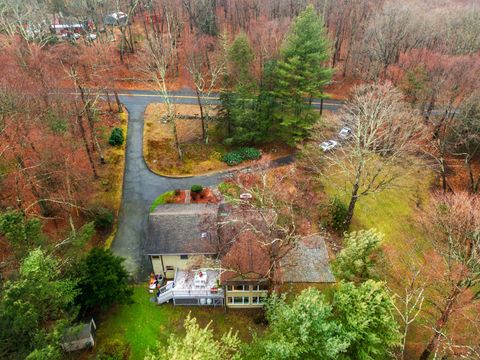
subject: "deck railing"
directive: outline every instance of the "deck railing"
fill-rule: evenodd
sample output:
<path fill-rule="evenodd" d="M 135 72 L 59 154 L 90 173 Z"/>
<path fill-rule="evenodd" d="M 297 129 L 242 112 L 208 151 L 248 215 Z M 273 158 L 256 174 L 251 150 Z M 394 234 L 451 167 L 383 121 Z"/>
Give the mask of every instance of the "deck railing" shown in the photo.
<path fill-rule="evenodd" d="M 170 291 L 172 291 L 173 297 L 222 297 L 224 296 L 223 289 L 218 289 L 214 290 L 210 289 L 176 289 L 174 288 Z"/>

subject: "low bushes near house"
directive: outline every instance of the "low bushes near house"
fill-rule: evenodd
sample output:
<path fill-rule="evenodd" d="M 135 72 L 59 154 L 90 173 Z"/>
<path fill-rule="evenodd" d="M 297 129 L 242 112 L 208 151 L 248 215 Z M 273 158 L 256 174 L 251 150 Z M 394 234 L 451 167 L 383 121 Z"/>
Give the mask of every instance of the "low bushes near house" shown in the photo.
<path fill-rule="evenodd" d="M 204 197 L 203 190 L 204 190 L 202 186 L 200 185 L 192 185 L 191 190 L 191 197 L 194 201 L 198 199 L 199 197 L 202 198 Z"/>
<path fill-rule="evenodd" d="M 234 166 L 239 164 L 245 161 L 252 160 L 256 160 L 260 158 L 261 154 L 260 150 L 250 147 L 243 147 L 236 150 L 230 152 L 224 155 L 223 160 L 228 166 Z"/>
<path fill-rule="evenodd" d="M 150 207 L 150 212 L 153 212 L 157 207 L 157 206 L 165 204 L 170 203 L 172 202 L 175 196 L 175 191 L 169 191 L 162 194 L 155 199 Z"/>
<path fill-rule="evenodd" d="M 192 184 L 191 191 L 192 193 L 196 193 L 198 194 L 202 192 L 203 191 L 203 187 L 200 185 L 194 184 L 193 186 Z"/>
<path fill-rule="evenodd" d="M 119 146 L 123 144 L 124 140 L 124 136 L 123 131 L 121 128 L 115 127 L 112 131 L 109 140 L 109 144 L 112 146 Z"/>

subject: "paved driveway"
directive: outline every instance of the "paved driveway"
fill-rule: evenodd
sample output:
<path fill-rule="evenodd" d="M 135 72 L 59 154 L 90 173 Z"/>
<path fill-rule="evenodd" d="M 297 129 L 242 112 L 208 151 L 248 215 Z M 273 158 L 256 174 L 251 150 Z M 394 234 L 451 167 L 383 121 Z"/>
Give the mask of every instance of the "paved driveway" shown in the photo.
<path fill-rule="evenodd" d="M 126 151 L 126 160 L 121 208 L 119 214 L 118 229 L 111 248 L 114 253 L 125 258 L 125 265 L 127 269 L 137 281 L 146 280 L 151 268 L 148 259 L 143 254 L 143 244 L 149 207 L 157 196 L 169 190 L 190 188 L 194 184 L 200 184 L 204 186 L 213 186 L 221 182 L 224 175 L 220 174 L 179 179 L 166 178 L 152 173 L 147 167 L 143 157 L 143 139 L 144 113 L 147 105 L 153 102 L 163 102 L 161 97 L 149 91 L 131 91 L 120 94 L 121 101 L 129 111 L 129 118 Z M 185 103 L 194 103 L 193 99 L 189 96 L 190 92 L 186 92 L 185 96 L 180 96 L 174 101 Z M 274 162 L 273 166 L 283 165 L 292 161 L 292 156 Z M 342 103 L 338 102 L 329 105 L 333 111 Z"/>
<path fill-rule="evenodd" d="M 134 276 L 137 281 L 145 280 L 150 270 L 150 265 L 144 255 L 142 246 L 145 233 L 148 210 L 154 199 L 163 192 L 179 188 L 188 188 L 195 184 L 200 184 L 206 186 L 212 186 L 221 182 L 221 175 L 203 176 L 181 179 L 172 179 L 159 176 L 151 172 L 147 167 L 143 158 L 142 150 L 144 118 L 144 112 L 147 105 L 151 102 L 159 102 L 158 98 L 121 96 L 121 100 L 129 111 L 129 118 L 126 151 L 126 160 L 121 208 L 119 214 L 118 229 L 111 248 L 114 253 L 125 258 L 125 265 L 128 271 Z"/>

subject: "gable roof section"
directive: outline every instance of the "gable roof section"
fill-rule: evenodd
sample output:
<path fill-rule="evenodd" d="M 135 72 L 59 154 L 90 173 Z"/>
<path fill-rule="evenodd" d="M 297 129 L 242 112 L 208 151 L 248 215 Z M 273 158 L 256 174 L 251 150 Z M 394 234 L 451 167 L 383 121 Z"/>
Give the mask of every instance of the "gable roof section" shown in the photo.
<path fill-rule="evenodd" d="M 215 245 L 217 238 L 217 223 L 218 205 L 212 204 L 166 204 L 158 207 L 154 212 L 149 215 L 146 240 L 144 246 L 144 254 L 149 255 L 188 254 L 212 254 L 216 253 Z"/>

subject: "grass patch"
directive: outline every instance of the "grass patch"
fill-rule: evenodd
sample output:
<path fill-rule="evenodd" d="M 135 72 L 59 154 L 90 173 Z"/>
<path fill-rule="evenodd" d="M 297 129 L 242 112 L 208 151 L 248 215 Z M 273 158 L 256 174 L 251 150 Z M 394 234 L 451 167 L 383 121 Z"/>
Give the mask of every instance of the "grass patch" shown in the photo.
<path fill-rule="evenodd" d="M 211 327 L 218 338 L 231 328 L 238 333 L 240 338 L 244 341 L 251 341 L 251 329 L 261 332 L 265 329 L 261 326 L 253 323 L 253 315 L 252 311 L 233 310 L 225 312 L 225 308 L 195 307 L 175 307 L 169 304 L 157 305 L 148 300 L 152 295 L 147 293 L 146 286 L 135 286 L 133 296 L 134 304 L 117 306 L 100 319 L 97 334 L 97 341 L 96 352 L 103 347 L 101 346 L 114 338 L 130 345 L 131 351 L 130 360 L 143 360 L 147 348 L 155 346 L 158 341 L 165 343 L 171 334 L 184 334 L 183 321 L 189 313 L 196 318 L 202 327 L 212 321 Z"/>
<path fill-rule="evenodd" d="M 170 200 L 175 196 L 174 191 L 169 191 L 162 194 L 155 199 L 150 207 L 150 212 L 152 212 L 160 205 L 166 204 Z"/>
<path fill-rule="evenodd" d="M 422 167 L 400 178 L 395 188 L 389 189 L 360 198 L 356 205 L 353 220 L 349 230 L 355 230 L 375 228 L 384 234 L 386 244 L 391 245 L 402 251 L 406 251 L 413 236 L 417 238 L 417 245 L 422 242 L 425 246 L 424 236 L 414 220 L 415 213 L 428 201 L 433 175 L 430 171 Z M 349 188 L 346 180 L 341 173 L 337 172 L 335 177 L 322 178 L 322 184 L 327 195 L 332 198 L 336 196 L 347 205 L 349 200 Z"/>

